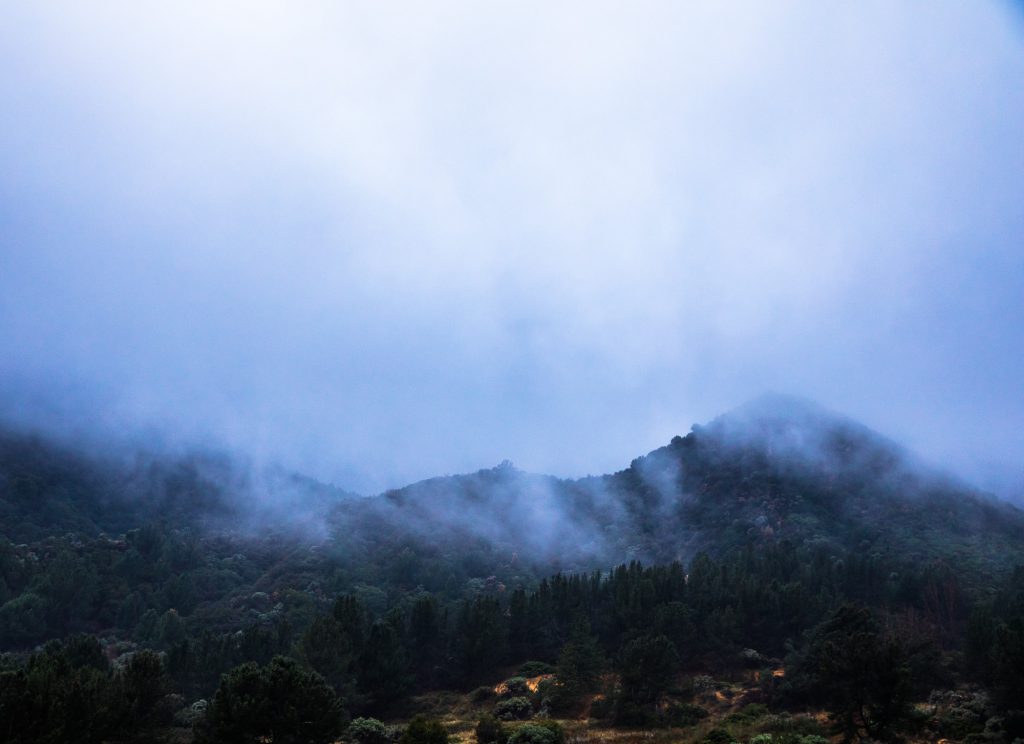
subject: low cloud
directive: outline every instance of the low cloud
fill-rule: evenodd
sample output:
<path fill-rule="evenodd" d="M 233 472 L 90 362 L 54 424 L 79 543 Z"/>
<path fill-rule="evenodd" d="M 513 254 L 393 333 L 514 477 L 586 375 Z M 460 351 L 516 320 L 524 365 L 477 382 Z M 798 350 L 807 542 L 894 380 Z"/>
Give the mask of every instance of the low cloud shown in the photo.
<path fill-rule="evenodd" d="M 445 472 L 472 471 L 510 457 L 523 469 L 572 476 L 609 471 L 767 388 L 798 392 L 862 419 L 924 454 L 1012 492 L 1024 442 L 1024 252 L 1024 139 L 1024 29 L 1011 4 L 862 4 L 841 10 L 797 1 L 777 6 L 743 3 L 704 9 L 663 4 L 512 5 L 232 4 L 11 6 L 0 12 L 0 196 L 0 410 L 6 418 L 77 438 L 214 442 L 368 493 Z"/>

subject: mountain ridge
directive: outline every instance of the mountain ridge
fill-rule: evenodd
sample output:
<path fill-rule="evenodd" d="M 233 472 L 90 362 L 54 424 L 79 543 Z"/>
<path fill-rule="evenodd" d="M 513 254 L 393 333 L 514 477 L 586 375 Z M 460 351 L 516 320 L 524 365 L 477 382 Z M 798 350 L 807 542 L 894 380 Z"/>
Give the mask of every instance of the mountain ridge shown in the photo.
<path fill-rule="evenodd" d="M 403 543 L 422 551 L 453 544 L 486 544 L 495 552 L 532 556 L 539 564 L 583 570 L 635 558 L 651 562 L 692 559 L 700 551 L 718 554 L 788 540 L 844 552 L 860 549 L 902 553 L 914 560 L 950 559 L 985 575 L 1024 556 L 1024 513 L 924 465 L 900 445 L 852 419 L 801 398 L 771 394 L 754 399 L 633 460 L 628 467 L 614 473 L 566 479 L 519 470 L 507 462 L 471 473 L 431 478 L 364 498 L 291 472 L 258 473 L 225 456 L 204 455 L 168 460 L 139 458 L 125 471 L 39 439 L 0 435 L 0 512 L 5 536 L 17 543 L 72 531 L 121 533 L 155 520 L 200 531 L 290 531 L 296 539 L 327 544 L 336 555 L 350 555 L 354 545 Z M 18 526 L 33 519 L 32 529 Z"/>
<path fill-rule="evenodd" d="M 920 471 L 868 429 L 810 411 L 820 440 L 813 446 L 755 415 L 748 410 L 704 424 L 637 459 L 616 473 L 572 479 L 527 473 L 506 464 L 468 474 L 432 478 L 372 497 L 355 496 L 294 474 L 238 471 L 230 459 L 207 457 L 152 462 L 143 458 L 120 472 L 39 441 L 0 436 L 0 649 L 16 649 L 75 631 L 159 640 L 182 620 L 190 627 L 226 634 L 251 626 L 261 633 L 280 619 L 305 628 L 312 609 L 348 592 L 378 616 L 426 592 L 449 604 L 473 597 L 504 598 L 510 589 L 538 587 L 546 575 L 600 575 L 623 563 L 686 566 L 784 561 L 788 577 L 807 565 L 841 585 L 866 590 L 864 601 L 897 603 L 938 582 L 979 597 L 1024 563 L 1024 512 Z"/>

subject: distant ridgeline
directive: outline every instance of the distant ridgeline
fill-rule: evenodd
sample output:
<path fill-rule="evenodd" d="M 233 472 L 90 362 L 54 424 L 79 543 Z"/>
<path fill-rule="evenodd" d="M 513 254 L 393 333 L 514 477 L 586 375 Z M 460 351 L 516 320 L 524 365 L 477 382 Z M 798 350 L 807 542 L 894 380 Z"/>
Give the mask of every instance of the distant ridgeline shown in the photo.
<path fill-rule="evenodd" d="M 275 653 L 295 657 L 299 666 L 250 671 L 252 675 L 321 673 L 349 713 L 382 711 L 413 690 L 478 683 L 502 666 L 532 658 L 554 663 L 570 648 L 614 666 L 648 653 L 676 659 L 677 669 L 733 664 L 744 649 L 758 658 L 781 657 L 809 630 L 827 621 L 859 627 L 876 619 L 829 615 L 849 601 L 890 618 L 912 613 L 941 648 L 966 654 L 980 670 L 1013 626 L 1015 566 L 1024 563 L 1024 513 L 923 466 L 897 445 L 864 427 L 805 402 L 769 396 L 729 413 L 608 475 L 569 480 L 524 473 L 507 464 L 472 474 L 432 479 L 373 497 L 356 496 L 288 472 L 252 468 L 229 458 L 200 454 L 171 458 L 140 453 L 99 459 L 33 436 L 0 434 L 0 651 L 19 652 L 4 664 L 26 663 L 24 654 L 41 642 L 83 632 L 100 636 L 108 660 L 143 647 L 161 652 L 168 688 L 193 697 L 212 695 L 221 674 L 246 661 L 268 665 Z M 616 698 L 611 715 L 625 720 L 651 702 Z M 978 672 L 978 679 L 1007 690 L 1013 683 Z M 67 663 L 54 647 L 46 664 Z"/>
<path fill-rule="evenodd" d="M 262 574 L 265 565 L 334 593 L 360 586 L 390 591 L 420 588 L 454 598 L 481 582 L 523 587 L 554 571 L 590 571 L 632 560 L 648 563 L 689 562 L 701 551 L 718 558 L 785 542 L 804 557 L 867 560 L 885 566 L 886 583 L 913 581 L 907 571 L 952 571 L 966 591 L 986 586 L 1024 559 L 1024 512 L 919 465 L 896 444 L 855 423 L 800 400 L 766 396 L 633 461 L 628 469 L 610 475 L 569 480 L 525 473 L 507 463 L 472 474 L 432 479 L 374 497 L 362 498 L 283 471 L 257 471 L 228 458 L 195 454 L 175 459 L 139 454 L 104 460 L 79 454 L 38 437 L 0 434 L 0 603 L 12 600 L 29 584 L 45 599 L 38 576 L 54 560 L 88 563 L 90 551 L 114 552 L 94 567 L 101 585 L 116 565 L 138 563 L 144 573 L 160 570 L 181 576 L 167 561 L 177 544 L 201 563 L 225 551 L 247 567 L 213 579 L 188 575 L 197 608 L 277 583 L 281 578 Z M 134 578 L 124 578 L 96 603 L 107 608 L 139 589 Z M 109 618 L 83 619 L 83 629 L 124 628 Z M 206 564 L 188 571 L 212 571 Z"/>

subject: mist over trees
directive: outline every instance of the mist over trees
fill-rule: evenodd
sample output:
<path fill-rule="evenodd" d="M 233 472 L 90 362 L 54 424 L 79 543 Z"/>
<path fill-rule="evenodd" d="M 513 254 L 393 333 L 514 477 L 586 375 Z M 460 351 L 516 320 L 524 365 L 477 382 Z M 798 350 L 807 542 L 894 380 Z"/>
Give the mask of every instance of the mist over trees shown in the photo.
<path fill-rule="evenodd" d="M 1024 0 L 912 2 L 443 2 L 54 3 L 0 1 L 0 744 L 1024 744 Z"/>
<path fill-rule="evenodd" d="M 554 728 L 524 729 L 517 721 L 579 715 L 619 727 L 700 727 L 711 713 L 700 701 L 709 674 L 756 674 L 756 704 L 782 710 L 827 709 L 840 736 L 887 738 L 922 727 L 953 725 L 917 720 L 914 706 L 935 691 L 971 683 L 986 691 L 985 716 L 1000 716 L 1007 743 L 1013 739 L 1022 689 L 1021 572 L 1024 514 L 926 469 L 885 438 L 813 406 L 769 398 L 721 418 L 605 477 L 568 481 L 522 473 L 507 464 L 474 474 L 436 479 L 374 497 L 357 497 L 296 477 L 277 476 L 292 502 L 309 492 L 311 506 L 290 523 L 266 518 L 274 510 L 258 502 L 240 519 L 250 494 L 225 460 L 162 462 L 129 472 L 8 433 L 0 450 L 0 500 L 10 535 L 0 541 L 0 712 L 12 741 L 57 740 L 73 729 L 90 741 L 159 739 L 171 731 L 194 732 L 197 741 L 333 741 L 353 719 L 388 719 L 430 690 L 489 690 L 511 667 L 524 670 L 481 699 L 499 723 L 480 723 L 482 738 L 530 740 L 561 736 Z M 440 736 L 425 718 L 401 734 L 411 741 Z M 763 714 L 755 707 L 727 725 L 753 727 Z M 350 736 L 373 738 L 376 724 L 359 723 Z"/>

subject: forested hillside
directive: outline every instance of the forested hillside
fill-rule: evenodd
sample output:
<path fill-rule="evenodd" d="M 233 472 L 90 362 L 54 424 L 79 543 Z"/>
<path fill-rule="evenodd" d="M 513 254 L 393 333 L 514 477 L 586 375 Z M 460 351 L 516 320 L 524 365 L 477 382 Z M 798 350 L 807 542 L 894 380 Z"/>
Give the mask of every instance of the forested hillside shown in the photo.
<path fill-rule="evenodd" d="M 762 398 L 660 448 L 615 474 L 570 481 L 524 473 L 507 463 L 474 474 L 434 479 L 372 497 L 357 496 L 281 470 L 254 469 L 228 457 L 194 454 L 174 458 L 135 453 L 101 460 L 39 438 L 7 432 L 0 441 L 0 649 L 4 650 L 0 707 L 8 741 L 125 740 L 173 736 L 218 741 L 294 740 L 273 726 L 311 726 L 295 741 L 329 741 L 353 715 L 406 720 L 426 691 L 488 689 L 528 661 L 522 680 L 469 696 L 471 714 L 518 720 L 536 717 L 682 731 L 678 736 L 835 735 L 979 737 L 1008 742 L 1024 734 L 1018 708 L 1024 689 L 1024 531 L 1023 513 L 924 467 L 890 440 L 802 400 Z M 830 710 L 836 728 L 806 725 L 803 734 L 759 723 L 769 711 Z M 712 692 L 743 679 L 747 717 L 719 721 Z M 965 684 L 978 696 L 969 715 L 941 695 Z M 283 702 L 307 710 L 289 725 L 269 713 Z M 514 734 L 488 718 L 480 742 Z M 244 693 L 251 711 L 230 702 Z"/>

